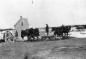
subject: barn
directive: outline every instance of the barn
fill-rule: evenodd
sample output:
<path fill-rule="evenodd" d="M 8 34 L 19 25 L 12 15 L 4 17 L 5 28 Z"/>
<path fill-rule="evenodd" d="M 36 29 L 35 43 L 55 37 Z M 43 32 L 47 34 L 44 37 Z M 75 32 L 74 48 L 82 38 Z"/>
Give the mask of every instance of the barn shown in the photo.
<path fill-rule="evenodd" d="M 18 39 L 19 38 L 21 38 L 21 30 L 29 29 L 29 25 L 28 20 L 29 19 L 23 18 L 21 15 L 20 18 L 14 26 L 15 30 L 16 29 Z"/>

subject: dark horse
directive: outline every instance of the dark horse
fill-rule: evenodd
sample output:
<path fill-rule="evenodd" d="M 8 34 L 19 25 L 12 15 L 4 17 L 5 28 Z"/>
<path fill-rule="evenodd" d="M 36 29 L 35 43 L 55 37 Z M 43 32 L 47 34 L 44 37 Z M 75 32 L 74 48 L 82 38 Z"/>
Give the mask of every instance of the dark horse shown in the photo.
<path fill-rule="evenodd" d="M 24 36 L 27 36 L 29 41 L 30 39 L 31 41 L 31 38 L 35 39 L 36 36 L 38 39 L 39 33 L 39 29 L 37 28 L 34 29 L 32 28 L 24 30 L 21 31 L 21 37 L 24 38 Z"/>
<path fill-rule="evenodd" d="M 60 37 L 68 36 L 68 34 L 71 28 L 71 26 L 65 26 L 63 25 L 59 27 L 54 27 L 53 26 L 52 31 L 54 31 L 54 35 L 56 36 L 56 35 Z"/>

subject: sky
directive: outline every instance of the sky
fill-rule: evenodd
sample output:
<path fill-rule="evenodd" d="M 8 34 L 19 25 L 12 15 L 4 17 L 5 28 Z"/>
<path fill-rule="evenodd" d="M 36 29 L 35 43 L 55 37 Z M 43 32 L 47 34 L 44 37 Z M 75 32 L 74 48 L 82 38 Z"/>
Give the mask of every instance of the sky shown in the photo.
<path fill-rule="evenodd" d="M 0 0 L 0 28 L 13 28 L 15 23 L 19 20 L 20 16 L 24 16 L 23 17 L 28 19 L 29 25 L 31 27 L 43 27 L 46 25 L 44 24 L 49 24 L 49 26 L 58 26 L 63 24 L 66 25 L 81 24 L 86 24 L 86 0 L 4 0 Z M 33 1 L 33 3 L 31 2 Z"/>

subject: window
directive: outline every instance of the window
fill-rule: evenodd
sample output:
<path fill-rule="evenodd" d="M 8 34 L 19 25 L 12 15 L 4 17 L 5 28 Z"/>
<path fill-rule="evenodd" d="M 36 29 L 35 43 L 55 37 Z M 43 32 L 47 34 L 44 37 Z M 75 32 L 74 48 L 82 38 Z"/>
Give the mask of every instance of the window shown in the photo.
<path fill-rule="evenodd" d="M 22 21 L 21 26 L 23 26 L 23 22 Z"/>

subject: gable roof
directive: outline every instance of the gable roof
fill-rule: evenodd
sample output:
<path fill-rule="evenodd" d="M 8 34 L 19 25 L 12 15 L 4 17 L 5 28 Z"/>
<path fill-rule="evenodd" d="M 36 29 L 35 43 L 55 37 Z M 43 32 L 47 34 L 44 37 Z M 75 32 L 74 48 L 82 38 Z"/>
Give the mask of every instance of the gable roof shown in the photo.
<path fill-rule="evenodd" d="M 14 24 L 14 28 L 21 20 L 27 20 L 27 19 L 22 17 L 21 15 L 20 18 L 17 22 L 18 23 Z"/>

